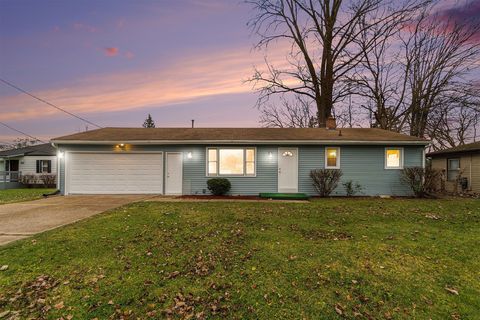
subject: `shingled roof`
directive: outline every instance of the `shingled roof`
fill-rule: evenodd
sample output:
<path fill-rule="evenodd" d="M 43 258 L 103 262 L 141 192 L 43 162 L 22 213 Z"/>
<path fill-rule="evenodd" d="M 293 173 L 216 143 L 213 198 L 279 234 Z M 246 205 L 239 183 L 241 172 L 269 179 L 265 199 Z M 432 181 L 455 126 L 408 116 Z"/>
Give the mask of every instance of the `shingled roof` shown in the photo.
<path fill-rule="evenodd" d="M 479 142 L 469 143 L 471 144 L 466 144 L 451 148 L 443 150 L 436 151 L 434 152 L 428 153 L 427 156 L 432 157 L 445 155 L 450 154 L 461 153 L 476 152 L 480 152 L 480 140 Z"/>
<path fill-rule="evenodd" d="M 427 145 L 428 141 L 423 139 L 385 130 L 372 128 L 343 128 L 334 130 L 321 128 L 116 128 L 110 127 L 68 135 L 52 139 L 52 142 L 60 144 L 76 144 L 136 143 L 200 143 L 204 142 L 215 143 L 240 143 L 244 142 L 261 143 L 301 142 L 310 143 L 322 142 L 365 143 L 388 143 L 393 142 L 398 143 Z"/>
<path fill-rule="evenodd" d="M 49 143 L 45 144 L 42 144 L 24 147 L 22 148 L 13 149 L 2 151 L 0 153 L 0 158 L 4 157 L 25 156 L 52 156 L 56 155 L 56 149 Z"/>

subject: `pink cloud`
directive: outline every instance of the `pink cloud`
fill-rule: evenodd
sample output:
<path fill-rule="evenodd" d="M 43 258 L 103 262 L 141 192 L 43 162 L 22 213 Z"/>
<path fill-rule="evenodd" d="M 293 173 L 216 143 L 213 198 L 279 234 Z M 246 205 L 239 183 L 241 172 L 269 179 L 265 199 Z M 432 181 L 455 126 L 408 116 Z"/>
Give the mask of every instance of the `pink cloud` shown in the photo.
<path fill-rule="evenodd" d="M 128 51 L 123 55 L 127 58 L 130 59 L 134 58 L 134 54 L 132 52 Z"/>
<path fill-rule="evenodd" d="M 181 56 L 174 60 L 166 67 L 152 67 L 135 71 L 96 75 L 86 78 L 53 89 L 33 92 L 38 96 L 78 114 L 89 114 L 101 112 L 133 110 L 150 106 L 169 106 L 214 96 L 229 94 L 252 93 L 252 84 L 243 82 L 253 73 L 252 65 L 264 66 L 263 56 L 262 52 L 250 52 L 250 48 L 239 48 L 215 52 L 206 52 Z M 51 107 L 39 105 L 38 102 L 25 95 L 2 96 L 0 102 L 0 110 L 10 110 L 0 113 L 0 120 L 11 121 L 30 119 L 37 119 L 40 115 L 46 118 L 59 115 L 58 111 Z M 271 62 L 281 68 L 285 62 L 284 54 L 278 50 L 271 57 Z M 286 83 L 293 80 L 287 79 Z"/>
<path fill-rule="evenodd" d="M 106 47 L 108 48 L 104 48 L 104 52 L 105 56 L 112 57 L 117 56 L 119 52 L 119 49 L 115 47 Z"/>

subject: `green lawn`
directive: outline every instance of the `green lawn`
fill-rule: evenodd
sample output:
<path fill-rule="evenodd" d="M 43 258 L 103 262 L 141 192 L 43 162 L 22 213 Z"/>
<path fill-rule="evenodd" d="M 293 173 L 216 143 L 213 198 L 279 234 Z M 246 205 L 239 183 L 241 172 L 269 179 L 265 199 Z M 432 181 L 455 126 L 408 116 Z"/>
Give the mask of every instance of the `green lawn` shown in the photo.
<path fill-rule="evenodd" d="M 55 189 L 33 188 L 31 189 L 14 189 L 0 190 L 0 204 L 3 204 L 17 202 L 28 201 L 42 198 L 43 193 L 50 193 L 56 190 Z"/>
<path fill-rule="evenodd" d="M 301 319 L 480 319 L 480 200 L 431 200 L 327 199 L 306 203 L 177 202 L 141 202 L 56 230 L 0 248 L 0 265 L 9 265 L 8 269 L 0 272 L 0 313 L 10 310 L 9 317 L 19 311 L 19 318 L 75 319 L 164 318 Z"/>

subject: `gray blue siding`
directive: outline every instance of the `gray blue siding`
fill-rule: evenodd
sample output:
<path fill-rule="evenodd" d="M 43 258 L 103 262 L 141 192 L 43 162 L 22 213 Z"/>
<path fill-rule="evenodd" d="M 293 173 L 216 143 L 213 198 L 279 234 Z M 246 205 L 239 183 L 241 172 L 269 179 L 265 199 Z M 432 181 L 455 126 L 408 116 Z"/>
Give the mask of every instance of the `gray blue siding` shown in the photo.
<path fill-rule="evenodd" d="M 412 194 L 407 186 L 401 181 L 400 170 L 384 170 L 384 153 L 385 147 L 397 147 L 397 145 L 372 146 L 338 145 L 341 149 L 340 164 L 343 173 L 342 182 L 351 180 L 363 186 L 363 195 L 376 195 L 383 194 L 403 196 Z M 184 153 L 183 172 L 183 194 L 199 194 L 208 193 L 206 183 L 209 178 L 206 174 L 206 148 L 211 145 L 194 145 L 160 146 L 149 145 L 147 146 L 131 146 L 130 151 L 156 151 L 171 152 L 180 151 Z M 277 146 L 253 146 L 257 148 L 256 177 L 228 177 L 232 185 L 231 194 L 250 195 L 257 195 L 261 192 L 277 192 Z M 299 191 L 315 196 L 315 192 L 309 176 L 311 170 L 324 168 L 324 146 L 289 146 L 298 148 L 299 152 L 299 179 L 298 183 Z M 423 146 L 404 146 L 404 166 L 422 166 Z M 67 151 L 113 151 L 113 146 L 87 145 L 75 145 L 73 146 L 59 146 L 60 150 Z M 64 159 L 60 159 L 60 176 L 59 185 L 63 194 L 65 190 L 65 166 Z M 340 182 L 333 195 L 344 195 L 344 189 Z M 192 152 L 193 157 L 189 160 L 186 156 L 188 152 Z M 251 147 L 251 145 L 245 145 L 244 147 Z"/>

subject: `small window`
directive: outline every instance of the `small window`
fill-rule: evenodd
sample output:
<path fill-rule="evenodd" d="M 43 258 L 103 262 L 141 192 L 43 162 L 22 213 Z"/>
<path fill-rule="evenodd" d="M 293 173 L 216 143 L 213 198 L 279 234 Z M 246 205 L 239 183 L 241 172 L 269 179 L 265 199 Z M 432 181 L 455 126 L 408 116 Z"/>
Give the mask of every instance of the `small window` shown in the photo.
<path fill-rule="evenodd" d="M 37 168 L 36 173 L 51 173 L 51 160 L 37 160 Z"/>
<path fill-rule="evenodd" d="M 330 169 L 339 169 L 340 167 L 340 148 L 336 147 L 329 147 L 325 148 L 325 168 Z"/>
<path fill-rule="evenodd" d="M 217 175 L 217 149 L 208 149 L 208 175 L 214 176 Z"/>
<path fill-rule="evenodd" d="M 246 175 L 255 175 L 255 149 L 246 149 Z"/>
<path fill-rule="evenodd" d="M 208 148 L 207 171 L 207 176 L 255 176 L 255 148 Z"/>
<path fill-rule="evenodd" d="M 386 148 L 385 151 L 385 169 L 402 169 L 403 167 L 403 149 L 401 148 Z"/>
<path fill-rule="evenodd" d="M 452 159 L 448 159 L 447 168 L 447 177 L 448 181 L 456 181 L 460 172 L 460 159 L 456 158 Z"/>

